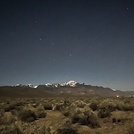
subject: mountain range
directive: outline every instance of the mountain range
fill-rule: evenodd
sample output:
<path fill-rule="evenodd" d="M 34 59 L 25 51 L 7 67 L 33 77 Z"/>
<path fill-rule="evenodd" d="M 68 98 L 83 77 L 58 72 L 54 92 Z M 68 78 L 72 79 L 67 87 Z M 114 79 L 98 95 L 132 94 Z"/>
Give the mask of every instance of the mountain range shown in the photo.
<path fill-rule="evenodd" d="M 100 96 L 104 97 L 117 96 L 115 97 L 124 96 L 134 96 L 134 91 L 125 91 L 117 90 L 100 86 L 85 85 L 84 83 L 81 84 L 78 82 L 72 80 L 67 82 L 61 83 L 49 83 L 41 85 L 35 86 L 34 86 L 31 84 L 24 85 L 22 84 L 17 84 L 13 86 L 1 86 L 0 89 L 0 97 L 39 97 L 63 96 L 69 96 L 67 97 L 76 96 Z"/>

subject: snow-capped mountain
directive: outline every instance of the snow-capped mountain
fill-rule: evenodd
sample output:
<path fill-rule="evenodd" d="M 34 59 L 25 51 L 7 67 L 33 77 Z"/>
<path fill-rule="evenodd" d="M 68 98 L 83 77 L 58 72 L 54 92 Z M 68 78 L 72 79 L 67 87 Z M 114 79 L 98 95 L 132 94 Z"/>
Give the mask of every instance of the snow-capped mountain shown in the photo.
<path fill-rule="evenodd" d="M 75 86 L 80 85 L 79 83 L 73 80 L 70 81 L 62 83 L 48 83 L 44 84 L 44 86 L 49 87 L 57 87 L 55 88 L 67 86 L 73 87 L 77 87 Z M 13 86 L 16 87 L 25 87 L 36 88 L 40 85 L 36 86 L 32 85 L 33 84 L 29 84 L 23 85 L 25 84 L 17 84 Z"/>
<path fill-rule="evenodd" d="M 52 95 L 53 96 L 88 96 L 117 96 L 115 97 L 124 96 L 134 96 L 134 91 L 124 91 L 113 89 L 107 87 L 97 86 L 87 85 L 79 83 L 73 80 L 70 81 L 62 83 L 55 83 L 53 84 L 49 83 L 41 85 L 35 86 L 31 84 L 25 84 L 27 85 L 21 84 L 17 84 L 13 86 L 1 86 L 0 89 L 0 96 L 35 96 L 35 97 L 40 96 L 47 96 L 47 97 Z"/>
<path fill-rule="evenodd" d="M 59 85 L 59 83 L 55 83 L 51 84 L 52 83 L 49 83 L 45 84 L 45 86 L 50 87 L 58 87 Z"/>
<path fill-rule="evenodd" d="M 33 88 L 37 88 L 39 86 L 35 86 L 31 84 L 24 85 L 22 84 L 16 84 L 15 87 L 28 87 Z"/>
<path fill-rule="evenodd" d="M 79 84 L 78 82 L 72 80 L 67 82 L 66 82 L 62 85 L 67 86 L 75 87 L 78 83 Z"/>
<path fill-rule="evenodd" d="M 53 87 L 66 86 L 75 87 L 78 83 L 79 85 L 79 83 L 73 80 L 70 81 L 62 83 L 52 83 L 54 84 L 48 83 L 44 85 L 48 87 Z"/>

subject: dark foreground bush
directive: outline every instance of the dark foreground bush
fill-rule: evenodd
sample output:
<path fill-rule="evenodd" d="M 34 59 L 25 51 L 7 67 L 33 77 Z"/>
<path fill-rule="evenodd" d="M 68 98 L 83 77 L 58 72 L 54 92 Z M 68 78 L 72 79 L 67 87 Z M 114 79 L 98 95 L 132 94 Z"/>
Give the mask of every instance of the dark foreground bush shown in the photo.
<path fill-rule="evenodd" d="M 67 117 L 70 116 L 70 112 L 67 110 L 63 110 L 65 111 L 61 111 L 62 114 Z"/>
<path fill-rule="evenodd" d="M 98 111 L 98 117 L 100 118 L 104 118 L 112 116 L 111 115 L 110 111 L 107 109 L 100 109 L 99 113 Z"/>
<path fill-rule="evenodd" d="M 77 129 L 74 127 L 69 123 L 65 123 L 62 127 L 57 130 L 57 134 L 77 134 Z"/>
<path fill-rule="evenodd" d="M 38 106 L 34 109 L 34 111 L 37 119 L 38 118 L 45 118 L 47 114 L 45 111 L 44 106 L 43 108 L 42 104 Z"/>
<path fill-rule="evenodd" d="M 98 109 L 98 104 L 94 102 L 93 101 L 90 105 L 90 108 L 94 111 Z"/>
<path fill-rule="evenodd" d="M 36 113 L 35 113 L 37 118 L 45 118 L 47 114 L 46 112 L 42 111 L 36 111 Z"/>
<path fill-rule="evenodd" d="M 6 104 L 4 108 L 4 111 L 7 112 L 11 111 L 18 108 L 19 107 L 23 106 L 23 104 L 18 102 L 15 103 L 7 104 Z"/>
<path fill-rule="evenodd" d="M 18 127 L 14 125 L 15 126 L 2 126 L 4 125 L 0 126 L 0 134 L 22 134 L 22 133 Z"/>
<path fill-rule="evenodd" d="M 51 132 L 51 128 L 50 127 L 46 127 L 44 126 L 38 130 L 38 134 L 53 134 Z"/>
<path fill-rule="evenodd" d="M 88 115 L 78 114 L 74 114 L 72 117 L 72 123 L 74 124 L 75 123 L 79 123 L 81 125 L 86 125 L 92 128 L 99 127 L 100 127 L 100 125 L 96 116 L 94 115 Z"/>
<path fill-rule="evenodd" d="M 52 110 L 52 104 L 50 103 L 45 103 L 44 105 L 44 109 L 47 110 Z"/>
<path fill-rule="evenodd" d="M 35 120 L 36 120 L 36 116 L 34 112 L 30 110 L 25 110 L 21 112 L 18 114 L 19 119 L 20 119 L 25 122 L 31 122 Z"/>
<path fill-rule="evenodd" d="M 70 127 L 71 128 L 65 127 L 63 128 L 61 128 L 57 130 L 57 134 L 77 134 L 75 129 L 74 129 Z"/>
<path fill-rule="evenodd" d="M 134 111 L 134 106 L 129 104 L 123 104 L 125 105 L 121 108 L 125 111 Z"/>

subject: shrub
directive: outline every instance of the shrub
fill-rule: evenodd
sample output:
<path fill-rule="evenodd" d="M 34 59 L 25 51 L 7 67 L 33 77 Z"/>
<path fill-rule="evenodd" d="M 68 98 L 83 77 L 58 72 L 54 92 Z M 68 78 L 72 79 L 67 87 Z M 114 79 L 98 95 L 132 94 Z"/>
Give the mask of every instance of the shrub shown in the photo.
<path fill-rule="evenodd" d="M 38 130 L 38 134 L 52 134 L 51 131 L 50 127 L 48 127 L 48 128 L 44 126 Z"/>
<path fill-rule="evenodd" d="M 57 134 L 77 134 L 77 130 L 76 127 L 72 126 L 70 123 L 66 123 L 62 126 L 60 127 L 62 128 L 57 129 Z"/>
<path fill-rule="evenodd" d="M 36 116 L 34 112 L 30 110 L 25 110 L 21 112 L 18 114 L 18 116 L 22 121 L 27 122 L 31 122 L 35 120 L 36 120 Z"/>
<path fill-rule="evenodd" d="M 15 122 L 16 121 L 15 116 L 10 113 L 6 113 L 1 117 L 0 121 L 0 125 L 9 125 Z"/>
<path fill-rule="evenodd" d="M 98 113 L 98 117 L 100 118 L 104 118 L 112 116 L 111 115 L 110 111 L 108 109 L 102 108 L 104 109 L 100 109 Z"/>
<path fill-rule="evenodd" d="M 63 113 L 62 114 L 67 117 L 70 116 L 70 112 L 66 110 L 61 112 Z"/>
<path fill-rule="evenodd" d="M 45 118 L 47 114 L 45 111 L 43 106 L 42 105 L 38 105 L 40 106 L 36 107 L 36 109 L 34 110 L 37 118 Z"/>
<path fill-rule="evenodd" d="M 44 105 L 44 109 L 47 110 L 52 110 L 52 104 L 50 103 L 45 103 Z"/>
<path fill-rule="evenodd" d="M 125 111 L 133 111 L 134 110 L 134 106 L 129 104 L 124 104 L 122 109 Z"/>
<path fill-rule="evenodd" d="M 14 103 L 16 102 L 10 104 L 6 104 L 4 108 L 5 112 L 8 112 L 17 108 L 18 107 L 22 106 L 23 104 L 18 102 Z"/>
<path fill-rule="evenodd" d="M 79 108 L 83 108 L 87 105 L 86 104 L 84 101 L 78 100 L 74 102 L 71 104 L 71 106 Z"/>
<path fill-rule="evenodd" d="M 64 102 L 64 106 L 66 106 L 70 105 L 71 101 L 70 103 L 69 99 L 65 98 L 63 104 Z"/>
<path fill-rule="evenodd" d="M 111 112 L 116 110 L 117 108 L 117 101 L 110 99 L 106 99 L 104 100 L 99 104 L 99 108 L 103 109 L 107 109 Z"/>
<path fill-rule="evenodd" d="M 11 111 L 11 110 L 15 109 L 15 106 L 10 104 L 6 104 L 8 105 L 5 105 L 4 111 L 7 112 Z"/>
<path fill-rule="evenodd" d="M 15 125 L 11 126 L 2 126 L 4 125 L 0 126 L 0 134 L 22 134 L 22 133 L 19 128 Z"/>
<path fill-rule="evenodd" d="M 2 109 L 0 109 L 0 116 L 1 118 L 4 114 L 4 110 Z"/>
<path fill-rule="evenodd" d="M 98 104 L 94 102 L 93 101 L 90 105 L 90 108 L 94 111 L 98 109 Z"/>
<path fill-rule="evenodd" d="M 99 121 L 98 120 L 96 116 L 92 115 L 91 114 L 88 118 L 89 122 L 89 126 L 92 128 L 100 127 Z"/>
<path fill-rule="evenodd" d="M 45 118 L 47 114 L 46 112 L 40 111 L 36 111 L 36 113 L 35 113 L 37 118 Z"/>
<path fill-rule="evenodd" d="M 84 108 L 86 105 L 87 104 L 81 101 L 77 104 L 78 109 L 79 108 Z"/>
<path fill-rule="evenodd" d="M 53 109 L 52 107 L 53 110 L 57 110 L 61 111 L 63 108 L 63 104 L 61 103 L 56 103 L 52 105 Z"/>
<path fill-rule="evenodd" d="M 133 117 L 133 113 L 121 111 L 117 111 L 113 113 L 112 118 L 112 123 L 127 123 L 130 119 L 131 121 Z"/>
<path fill-rule="evenodd" d="M 87 104 L 84 108 L 77 108 L 71 109 L 75 112 L 73 113 L 81 113 L 89 115 L 89 114 L 93 114 L 93 112 L 89 107 Z"/>
<path fill-rule="evenodd" d="M 70 127 L 63 127 L 65 128 L 60 128 L 57 130 L 57 134 L 77 134 L 76 130 L 74 128 Z"/>
<path fill-rule="evenodd" d="M 82 113 L 80 114 L 74 114 L 72 117 L 72 123 L 74 124 L 75 123 L 79 123 L 81 125 L 86 125 L 92 127 L 90 128 L 100 127 L 100 125 L 96 116 L 92 114 L 90 115 L 85 115 Z"/>
<path fill-rule="evenodd" d="M 80 123 L 81 117 L 81 115 L 76 113 L 77 114 L 75 114 L 71 117 L 73 125 L 75 123 Z"/>

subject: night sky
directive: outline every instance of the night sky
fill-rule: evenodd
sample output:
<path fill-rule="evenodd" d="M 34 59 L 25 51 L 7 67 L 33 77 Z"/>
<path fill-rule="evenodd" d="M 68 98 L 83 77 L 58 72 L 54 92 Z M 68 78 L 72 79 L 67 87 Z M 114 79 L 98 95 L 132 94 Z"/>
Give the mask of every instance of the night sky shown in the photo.
<path fill-rule="evenodd" d="M 107 87 L 123 90 L 134 90 L 134 0 L 1 0 L 0 3 L 0 85 L 13 85 L 18 83 L 25 84 L 31 84 L 35 85 L 48 83 L 65 82 L 70 80 L 74 80 L 82 83 Z"/>

